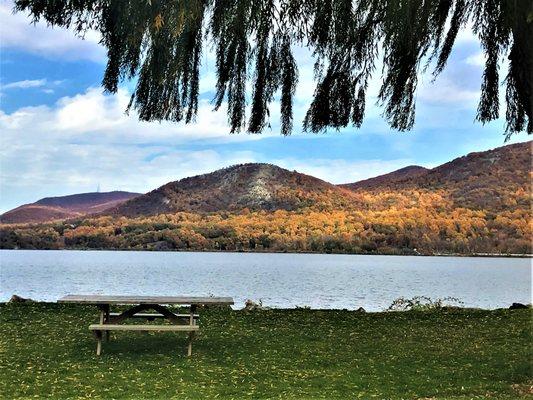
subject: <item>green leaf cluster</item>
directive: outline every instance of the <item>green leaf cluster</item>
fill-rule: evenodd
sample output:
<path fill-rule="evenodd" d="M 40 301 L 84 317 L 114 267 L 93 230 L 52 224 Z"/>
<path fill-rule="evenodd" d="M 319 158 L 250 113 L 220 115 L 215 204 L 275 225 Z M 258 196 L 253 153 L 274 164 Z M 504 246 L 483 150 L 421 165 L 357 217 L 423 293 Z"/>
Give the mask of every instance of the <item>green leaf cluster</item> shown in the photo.
<path fill-rule="evenodd" d="M 533 24 L 531 20 L 533 4 L 530 0 L 175 0 L 16 0 L 16 10 L 28 12 L 34 20 L 44 20 L 53 25 L 72 28 L 81 35 L 89 28 L 99 31 L 108 53 L 108 62 L 103 81 L 104 89 L 115 93 L 122 79 L 139 78 L 129 106 L 136 109 L 141 120 L 150 121 L 166 120 L 191 122 L 197 114 L 202 51 L 210 44 L 215 49 L 217 79 L 213 103 L 216 110 L 227 100 L 227 114 L 232 133 L 244 130 L 258 134 L 269 126 L 269 106 L 279 94 L 282 134 L 290 134 L 293 126 L 293 100 L 298 78 L 298 68 L 293 46 L 307 47 L 315 56 L 316 89 L 303 122 L 304 131 L 320 132 L 332 127 L 337 129 L 351 125 L 360 128 L 365 112 L 369 79 L 379 73 L 375 68 L 382 60 L 381 85 L 378 97 L 384 117 L 392 128 L 402 131 L 411 129 L 415 121 L 416 91 L 420 72 L 433 65 L 433 75 L 437 76 L 445 67 L 460 29 L 470 27 L 479 38 L 486 58 L 477 117 L 483 124 L 500 116 L 500 69 L 505 55 L 510 60 L 505 85 L 507 135 L 521 131 L 533 132 Z"/>

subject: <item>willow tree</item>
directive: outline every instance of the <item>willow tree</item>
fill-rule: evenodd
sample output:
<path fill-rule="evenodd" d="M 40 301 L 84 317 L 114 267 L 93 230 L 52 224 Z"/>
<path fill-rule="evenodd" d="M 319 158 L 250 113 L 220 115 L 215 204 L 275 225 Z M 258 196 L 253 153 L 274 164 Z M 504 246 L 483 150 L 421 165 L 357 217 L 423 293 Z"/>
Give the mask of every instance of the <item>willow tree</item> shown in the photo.
<path fill-rule="evenodd" d="M 315 58 L 316 89 L 303 123 L 304 129 L 313 132 L 362 124 L 369 81 L 373 75 L 380 72 L 382 81 L 378 98 L 384 117 L 393 129 L 410 130 L 415 122 L 415 98 L 419 74 L 428 68 L 436 77 L 445 67 L 458 33 L 462 29 L 472 29 L 479 39 L 486 58 L 476 119 L 483 123 L 496 119 L 500 113 L 500 80 L 505 84 L 506 130 L 507 136 L 520 131 L 533 132 L 533 0 L 15 0 L 15 10 L 29 13 L 34 21 L 43 20 L 51 25 L 72 28 L 81 36 L 88 29 L 98 30 L 109 55 L 102 85 L 108 92 L 116 92 L 122 79 L 138 78 L 129 107 L 136 109 L 141 120 L 192 121 L 197 113 L 202 52 L 206 44 L 212 46 L 216 55 L 217 80 L 213 102 L 216 110 L 226 101 L 228 117 L 232 132 L 243 130 L 259 134 L 269 123 L 269 103 L 279 99 L 281 110 L 281 133 L 291 134 L 293 119 L 293 99 L 298 79 L 298 66 L 293 53 L 294 46 L 308 47 Z M 500 78 L 500 68 L 508 57 L 508 72 L 504 79 Z M 381 71 L 375 71 L 380 58 L 383 66 Z"/>

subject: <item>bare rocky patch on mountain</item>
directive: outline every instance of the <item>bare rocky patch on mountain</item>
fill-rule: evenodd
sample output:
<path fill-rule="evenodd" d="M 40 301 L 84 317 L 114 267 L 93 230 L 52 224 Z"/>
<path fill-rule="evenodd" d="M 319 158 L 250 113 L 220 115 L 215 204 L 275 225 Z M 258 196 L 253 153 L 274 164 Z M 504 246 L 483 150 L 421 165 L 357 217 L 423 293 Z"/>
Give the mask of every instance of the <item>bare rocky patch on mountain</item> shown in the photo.
<path fill-rule="evenodd" d="M 118 206 L 106 212 L 106 214 L 129 216 L 151 215 L 184 211 L 191 212 L 215 212 L 244 210 L 287 210 L 292 211 L 309 207 L 317 208 L 346 207 L 354 200 L 349 191 L 314 177 L 288 170 L 269 164 L 250 163 L 228 167 L 211 173 L 187 178 L 167 184 L 153 191 Z"/>

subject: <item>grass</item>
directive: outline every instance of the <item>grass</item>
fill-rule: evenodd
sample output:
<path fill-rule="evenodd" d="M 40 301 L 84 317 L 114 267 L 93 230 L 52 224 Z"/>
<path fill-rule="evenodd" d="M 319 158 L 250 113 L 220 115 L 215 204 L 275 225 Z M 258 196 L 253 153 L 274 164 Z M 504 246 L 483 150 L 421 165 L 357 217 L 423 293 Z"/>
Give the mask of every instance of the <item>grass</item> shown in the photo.
<path fill-rule="evenodd" d="M 186 358 L 186 335 L 178 333 L 154 333 L 116 332 L 110 343 L 104 343 L 102 357 L 95 356 L 95 342 L 87 326 L 98 318 L 95 307 L 38 303 L 0 304 L 0 396 L 7 398 L 178 398 L 182 399 L 239 398 L 412 399 L 418 398 L 453 399 L 494 398 L 501 399 L 532 398 L 532 351 L 531 310 L 499 310 L 495 311 L 463 310 L 363 314 L 349 311 L 275 310 L 249 312 L 209 309 L 201 311 L 201 332 L 193 347 L 193 358 Z"/>

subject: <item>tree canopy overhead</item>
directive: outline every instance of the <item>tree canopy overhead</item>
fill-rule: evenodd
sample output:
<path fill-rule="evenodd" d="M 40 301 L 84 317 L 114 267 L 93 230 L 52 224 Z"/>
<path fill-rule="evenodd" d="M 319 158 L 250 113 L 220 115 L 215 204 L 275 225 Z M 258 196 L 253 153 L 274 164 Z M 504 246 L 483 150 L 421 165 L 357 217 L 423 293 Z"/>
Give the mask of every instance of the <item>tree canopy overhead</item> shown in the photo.
<path fill-rule="evenodd" d="M 316 89 L 303 123 L 304 129 L 313 132 L 362 124 L 369 81 L 372 76 L 381 74 L 382 83 L 378 97 L 384 117 L 393 129 L 411 130 L 415 119 L 415 98 L 419 73 L 428 67 L 436 77 L 444 68 L 460 29 L 470 27 L 479 38 L 486 58 L 477 117 L 483 124 L 500 116 L 500 65 L 508 58 L 508 72 L 504 80 L 506 104 L 506 135 L 521 131 L 533 132 L 533 0 L 172 0 L 15 0 L 15 10 L 28 12 L 35 21 L 43 19 L 51 25 L 73 28 L 79 35 L 91 28 L 99 31 L 108 54 L 108 61 L 102 84 L 107 91 L 116 93 L 120 80 L 137 77 L 137 84 L 129 106 L 137 110 L 140 119 L 148 121 L 193 121 L 198 108 L 201 56 L 205 43 L 210 43 L 215 50 L 217 80 L 213 102 L 216 110 L 226 101 L 228 117 L 232 132 L 243 130 L 259 134 L 269 123 L 269 105 L 278 95 L 281 109 L 281 133 L 291 134 L 293 122 L 293 99 L 298 79 L 298 67 L 293 52 L 293 45 L 308 47 L 315 57 Z M 375 71 L 380 56 L 383 61 L 382 71 Z M 250 94 L 246 89 L 250 79 L 252 89 Z"/>

